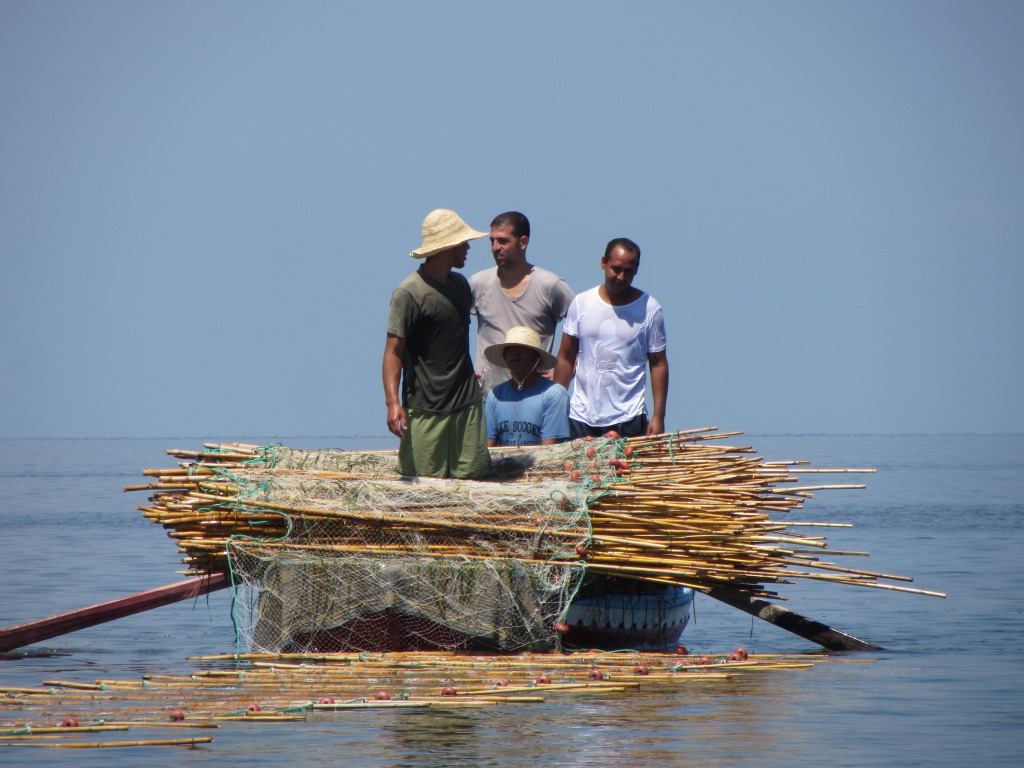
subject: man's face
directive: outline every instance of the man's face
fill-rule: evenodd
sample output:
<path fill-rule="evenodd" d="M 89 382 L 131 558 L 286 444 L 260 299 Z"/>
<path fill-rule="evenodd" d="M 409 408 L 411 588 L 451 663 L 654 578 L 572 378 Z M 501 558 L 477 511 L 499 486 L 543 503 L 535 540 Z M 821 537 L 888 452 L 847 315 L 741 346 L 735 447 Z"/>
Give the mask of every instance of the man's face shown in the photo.
<path fill-rule="evenodd" d="M 513 378 L 520 382 L 524 380 L 535 367 L 540 356 L 536 350 L 523 346 L 513 345 L 505 348 L 503 355 L 507 369 Z"/>
<path fill-rule="evenodd" d="M 499 268 L 520 258 L 525 258 L 525 250 L 528 242 L 529 236 L 515 237 L 511 226 L 493 227 L 490 232 L 490 241 L 491 251 L 496 264 Z"/>
<path fill-rule="evenodd" d="M 465 242 L 455 246 L 451 249 L 453 256 L 453 269 L 460 269 L 465 265 L 470 247 L 469 242 Z"/>
<path fill-rule="evenodd" d="M 609 296 L 614 297 L 624 296 L 629 292 L 634 278 L 638 270 L 639 262 L 639 257 L 636 253 L 626 250 L 621 246 L 616 246 L 611 252 L 607 259 L 602 258 L 602 265 L 605 275 L 605 286 Z"/>

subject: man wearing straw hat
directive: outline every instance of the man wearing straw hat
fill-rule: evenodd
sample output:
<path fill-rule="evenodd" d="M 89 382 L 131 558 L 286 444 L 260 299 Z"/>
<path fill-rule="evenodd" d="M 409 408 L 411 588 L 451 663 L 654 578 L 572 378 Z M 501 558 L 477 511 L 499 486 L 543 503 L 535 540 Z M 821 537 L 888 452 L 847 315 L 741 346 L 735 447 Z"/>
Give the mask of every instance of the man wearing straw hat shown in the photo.
<path fill-rule="evenodd" d="M 470 227 L 453 211 L 438 208 L 427 215 L 422 224 L 422 246 L 410 253 L 410 257 L 425 260 L 418 270 L 402 281 L 392 294 L 382 372 L 389 430 L 401 439 L 399 451 L 399 471 L 405 476 L 481 477 L 490 470 L 482 397 L 469 352 L 471 293 L 466 277 L 454 270 L 465 266 L 470 241 L 487 235 Z"/>
<path fill-rule="evenodd" d="M 550 353 L 557 324 L 564 318 L 574 294 L 564 280 L 554 273 L 528 263 L 526 253 L 530 238 L 530 223 L 525 215 L 517 211 L 508 211 L 495 217 L 490 224 L 490 247 L 496 265 L 473 274 L 470 278 L 478 329 L 476 361 L 485 393 L 510 378 L 505 367 L 491 364 L 484 353 L 488 346 L 502 343 L 509 329 L 518 326 L 530 327 L 539 334 L 543 350 Z"/>
<path fill-rule="evenodd" d="M 557 360 L 543 348 L 539 334 L 532 329 L 520 326 L 508 330 L 504 342 L 486 347 L 484 354 L 493 366 L 508 371 L 511 380 L 499 384 L 488 393 L 485 407 L 488 447 L 553 444 L 569 438 L 568 407 L 568 394 L 562 386 L 540 375 L 539 369 L 554 369 Z"/>
<path fill-rule="evenodd" d="M 599 436 L 613 430 L 623 437 L 663 433 L 669 375 L 665 327 L 661 306 L 653 297 L 633 286 L 632 282 L 639 268 L 640 248 L 629 238 L 616 238 L 608 243 L 601 261 L 605 283 L 575 296 L 566 317 L 553 380 L 565 387 L 575 378 L 569 413 L 571 437 Z M 646 401 L 648 364 L 650 372 L 653 412 L 648 420 Z"/>

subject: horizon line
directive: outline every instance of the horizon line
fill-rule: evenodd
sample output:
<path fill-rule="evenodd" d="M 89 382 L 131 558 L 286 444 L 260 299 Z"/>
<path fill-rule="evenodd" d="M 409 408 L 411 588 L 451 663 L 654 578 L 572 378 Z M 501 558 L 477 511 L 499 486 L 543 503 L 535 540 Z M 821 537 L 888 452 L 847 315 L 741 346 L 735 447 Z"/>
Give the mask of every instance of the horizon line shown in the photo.
<path fill-rule="evenodd" d="M 731 430 L 720 431 L 756 437 L 907 437 L 911 436 L 932 437 L 980 436 L 987 437 L 1024 435 L 1024 432 L 1015 431 L 1001 432 L 977 432 L 973 431 L 939 432 L 910 431 L 906 432 L 751 432 Z M 54 436 L 0 436 L 0 440 L 12 441 L 21 440 L 206 440 L 210 442 L 213 438 L 188 435 L 104 436 Z M 399 439 L 390 434 L 370 435 L 362 434 L 342 435 L 283 434 L 281 435 L 243 435 L 233 439 L 234 441 L 264 439 L 272 440 L 291 439 L 315 439 L 319 440 L 334 439 Z"/>

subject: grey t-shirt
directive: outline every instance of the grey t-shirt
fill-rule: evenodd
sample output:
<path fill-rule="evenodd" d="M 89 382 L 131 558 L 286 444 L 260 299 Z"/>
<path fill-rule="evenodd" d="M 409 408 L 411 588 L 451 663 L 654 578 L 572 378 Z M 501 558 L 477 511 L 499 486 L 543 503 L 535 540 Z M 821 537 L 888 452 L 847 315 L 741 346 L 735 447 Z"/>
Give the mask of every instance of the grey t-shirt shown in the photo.
<path fill-rule="evenodd" d="M 509 378 L 507 370 L 490 364 L 484 356 L 484 349 L 494 344 L 504 343 L 507 330 L 517 326 L 525 326 L 537 331 L 541 337 L 542 346 L 550 353 L 557 323 L 564 318 L 574 295 L 564 280 L 552 272 L 536 266 L 532 267 L 530 280 L 521 296 L 513 301 L 500 287 L 496 266 L 473 274 L 469 280 L 473 295 L 473 312 L 478 318 L 478 336 L 475 363 L 482 376 L 485 393 Z"/>

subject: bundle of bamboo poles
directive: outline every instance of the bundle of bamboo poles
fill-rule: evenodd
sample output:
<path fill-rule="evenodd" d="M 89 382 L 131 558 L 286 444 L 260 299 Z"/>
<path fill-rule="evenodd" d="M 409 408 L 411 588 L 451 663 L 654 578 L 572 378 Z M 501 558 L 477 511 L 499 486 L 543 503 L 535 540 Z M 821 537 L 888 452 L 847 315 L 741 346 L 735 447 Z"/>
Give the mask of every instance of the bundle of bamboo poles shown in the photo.
<path fill-rule="evenodd" d="M 804 461 L 765 461 L 749 447 L 723 446 L 716 441 L 742 433 L 707 428 L 624 440 L 616 436 L 535 448 L 493 449 L 493 473 L 482 481 L 398 477 L 395 451 L 309 451 L 235 443 L 205 445 L 202 451 L 167 450 L 182 461 L 176 468 L 145 470 L 152 482 L 125 490 L 151 490 L 150 504 L 139 507 L 145 516 L 167 528 L 185 556 L 186 574 L 225 570 L 234 541 L 268 551 L 306 552 L 320 556 L 412 557 L 462 560 L 506 558 L 532 562 L 576 563 L 589 571 L 700 589 L 735 588 L 763 597 L 778 597 L 764 586 L 801 578 L 935 595 L 939 595 L 882 581 L 909 582 L 911 578 L 844 567 L 821 559 L 818 553 L 827 549 L 825 538 L 803 534 L 807 527 L 850 527 L 846 524 L 782 521 L 777 518 L 798 508 L 819 490 L 864 488 L 862 484 L 798 485 L 794 473 L 869 473 L 871 469 L 811 469 Z"/>

